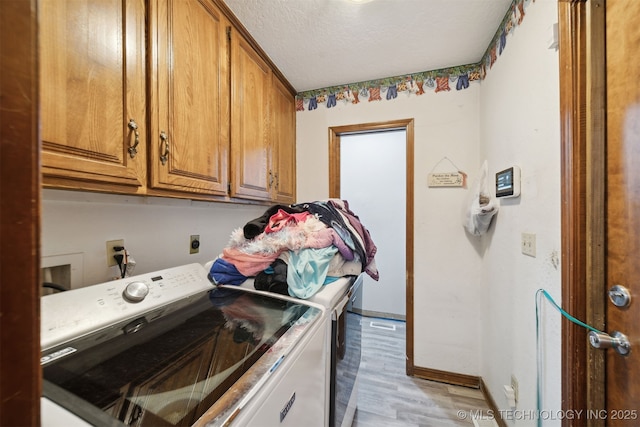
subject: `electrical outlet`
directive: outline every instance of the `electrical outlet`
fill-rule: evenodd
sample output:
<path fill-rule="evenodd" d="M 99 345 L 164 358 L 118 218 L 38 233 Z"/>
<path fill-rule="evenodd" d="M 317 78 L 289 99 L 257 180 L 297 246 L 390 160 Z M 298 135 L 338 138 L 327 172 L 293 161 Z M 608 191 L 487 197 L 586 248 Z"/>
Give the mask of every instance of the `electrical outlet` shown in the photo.
<path fill-rule="evenodd" d="M 117 246 L 124 247 L 124 238 L 119 240 L 111 240 L 106 242 L 107 265 L 109 267 L 117 265 L 117 262 L 114 257 L 118 252 L 113 249 Z"/>
<path fill-rule="evenodd" d="M 200 238 L 199 235 L 191 235 L 190 238 L 190 242 L 189 253 L 191 254 L 195 254 L 199 253 L 200 242 Z"/>
<path fill-rule="evenodd" d="M 521 250 L 523 254 L 531 256 L 536 258 L 536 234 L 532 233 L 522 233 L 521 238 Z"/>
<path fill-rule="evenodd" d="M 511 387 L 513 390 L 514 394 L 514 398 L 515 402 L 518 402 L 519 397 L 518 388 L 518 382 L 516 377 L 512 374 L 511 377 Z"/>

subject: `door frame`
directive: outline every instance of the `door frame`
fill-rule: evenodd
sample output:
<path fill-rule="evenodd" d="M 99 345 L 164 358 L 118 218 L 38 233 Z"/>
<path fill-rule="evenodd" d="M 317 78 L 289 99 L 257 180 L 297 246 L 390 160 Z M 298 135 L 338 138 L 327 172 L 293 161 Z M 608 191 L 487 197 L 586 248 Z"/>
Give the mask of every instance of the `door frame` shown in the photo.
<path fill-rule="evenodd" d="M 39 312 L 40 290 L 40 190 L 41 192 L 37 35 L 37 1 L 0 1 L 0 39 L 13 41 L 2 45 L 0 59 L 0 90 L 2 106 L 0 125 L 0 193 L 2 198 L 0 234 L 0 320 L 0 425 L 40 425 L 41 374 L 40 365 L 40 319 Z"/>
<path fill-rule="evenodd" d="M 414 119 L 402 119 L 389 121 L 329 127 L 329 198 L 340 198 L 340 135 L 364 133 L 400 129 L 406 132 L 406 198 L 405 210 L 406 214 L 405 243 L 406 269 L 406 332 L 406 375 L 414 376 L 414 309 L 413 294 L 414 286 L 414 153 Z"/>
<path fill-rule="evenodd" d="M 605 6 L 605 0 L 558 0 L 560 80 L 561 184 L 562 211 L 561 215 L 562 279 L 562 307 L 574 316 L 601 330 L 605 329 L 605 314 L 606 260 L 605 256 L 606 144 Z M 605 369 L 604 352 L 589 347 L 582 328 L 566 320 L 562 324 L 562 410 L 595 410 L 606 409 L 605 394 Z M 577 426 L 585 420 L 562 420 L 563 427 Z M 604 425 L 604 420 L 588 420 L 589 426 Z"/>

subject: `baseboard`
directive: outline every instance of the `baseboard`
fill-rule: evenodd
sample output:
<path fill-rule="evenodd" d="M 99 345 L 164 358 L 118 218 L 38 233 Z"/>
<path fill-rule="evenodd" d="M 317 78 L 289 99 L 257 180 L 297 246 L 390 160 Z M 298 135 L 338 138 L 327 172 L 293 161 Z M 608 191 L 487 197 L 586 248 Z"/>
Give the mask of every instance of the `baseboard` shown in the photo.
<path fill-rule="evenodd" d="M 404 315 L 389 313 L 380 312 L 360 309 L 354 307 L 352 311 L 356 313 L 366 317 L 370 317 L 386 319 L 395 320 L 406 321 L 406 316 Z"/>
<path fill-rule="evenodd" d="M 461 386 L 478 389 L 481 391 L 499 427 L 508 427 L 502 416 L 502 412 L 500 412 L 493 398 L 481 377 L 432 369 L 419 367 L 414 367 L 413 372 L 415 377 L 419 378 L 448 384 Z"/>
<path fill-rule="evenodd" d="M 432 369 L 419 367 L 414 367 L 413 372 L 414 376 L 424 379 L 433 381 L 462 386 L 479 389 L 481 380 L 480 377 Z"/>

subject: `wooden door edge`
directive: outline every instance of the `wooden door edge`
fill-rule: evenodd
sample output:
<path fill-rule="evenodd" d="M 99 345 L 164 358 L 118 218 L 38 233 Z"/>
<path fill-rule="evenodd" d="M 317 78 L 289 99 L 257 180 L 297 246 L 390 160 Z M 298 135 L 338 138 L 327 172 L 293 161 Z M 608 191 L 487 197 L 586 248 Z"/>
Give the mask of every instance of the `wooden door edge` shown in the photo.
<path fill-rule="evenodd" d="M 0 59 L 0 92 L 2 96 L 2 119 L 0 123 L 0 192 L 2 196 L 0 243 L 2 256 L 0 274 L 0 337 L 0 425 L 40 425 L 40 398 L 41 394 L 39 297 L 40 293 L 40 165 L 37 24 L 37 6 L 35 0 L 27 1 L 0 1 L 0 39 L 13 41 L 3 44 Z"/>
<path fill-rule="evenodd" d="M 604 320 L 604 217 L 603 212 L 605 192 L 604 145 L 606 128 L 602 125 L 605 105 L 604 72 L 604 8 L 601 0 L 558 0 L 560 65 L 560 98 L 562 210 L 561 216 L 562 288 L 562 307 L 574 316 L 602 328 Z M 604 405 L 605 391 L 604 356 L 589 347 L 582 328 L 566 320 L 562 324 L 561 364 L 562 368 L 562 409 L 575 411 L 600 408 Z M 561 421 L 563 427 L 583 426 L 584 421 L 565 418 Z M 604 425 L 604 420 L 588 420 L 588 426 Z"/>

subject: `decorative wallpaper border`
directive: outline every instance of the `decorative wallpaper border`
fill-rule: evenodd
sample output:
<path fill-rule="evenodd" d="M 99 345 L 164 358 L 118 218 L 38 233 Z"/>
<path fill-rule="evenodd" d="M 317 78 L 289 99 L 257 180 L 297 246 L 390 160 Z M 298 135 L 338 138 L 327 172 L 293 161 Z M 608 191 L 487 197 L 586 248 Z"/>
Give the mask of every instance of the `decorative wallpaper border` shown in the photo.
<path fill-rule="evenodd" d="M 443 91 L 450 91 L 453 86 L 457 90 L 467 89 L 471 83 L 483 80 L 505 48 L 507 41 L 507 35 L 511 34 L 523 21 L 525 14 L 525 9 L 536 0 L 513 0 L 510 8 L 505 15 L 493 38 L 479 63 L 460 66 L 368 81 L 324 88 L 301 92 L 296 95 L 296 111 L 311 111 L 317 109 L 318 105 L 325 104 L 327 109 L 337 105 L 338 101 L 348 104 L 357 104 L 364 100 L 370 101 L 395 100 L 400 92 L 409 95 L 421 95 L 429 91 L 436 93 Z"/>

